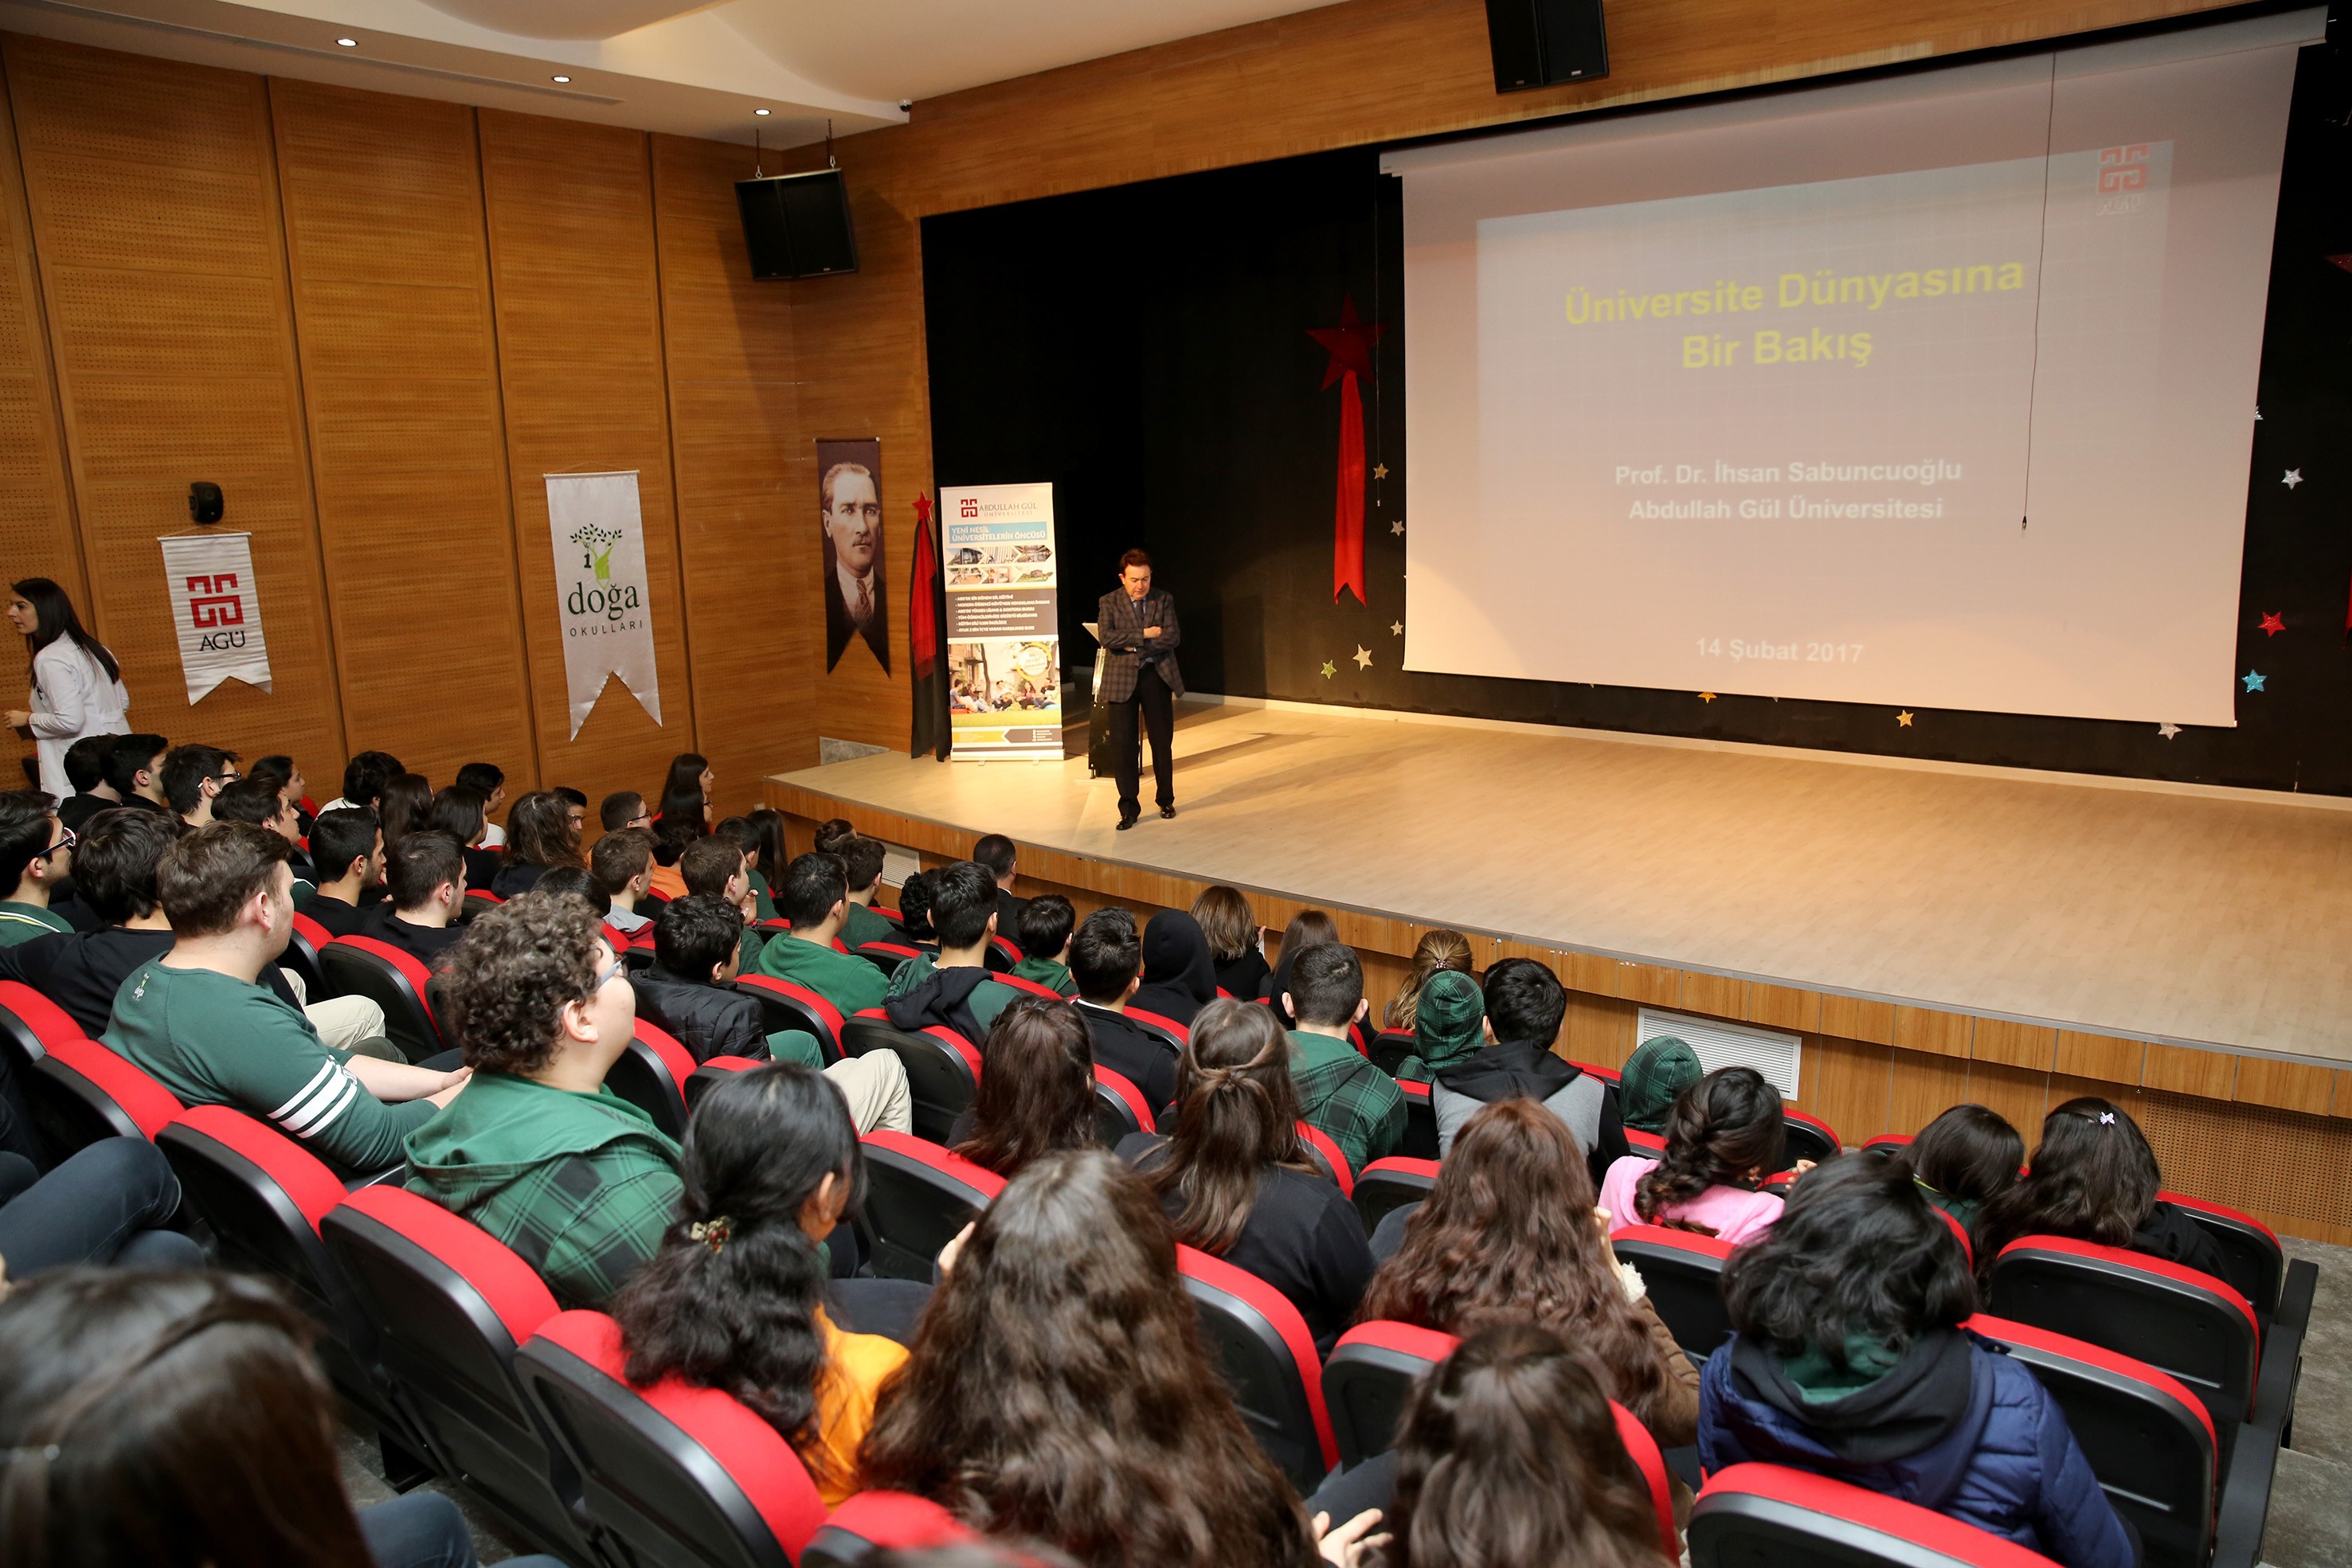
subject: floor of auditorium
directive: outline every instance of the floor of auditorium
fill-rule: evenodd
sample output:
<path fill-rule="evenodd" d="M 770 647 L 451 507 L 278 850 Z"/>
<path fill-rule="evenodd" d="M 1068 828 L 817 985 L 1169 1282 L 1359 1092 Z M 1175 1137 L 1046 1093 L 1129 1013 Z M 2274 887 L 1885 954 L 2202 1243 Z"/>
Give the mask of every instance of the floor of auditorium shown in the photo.
<path fill-rule="evenodd" d="M 1138 866 L 1542 943 L 1831 991 L 2176 1042 L 2351 1062 L 2352 809 L 2238 792 L 2183 791 L 2013 770 L 1964 769 L 1333 709 L 1188 704 L 1175 737 L 1180 818 L 1116 833 L 1116 788 L 1074 761 L 940 764 L 885 752 L 784 776 L 839 800 Z"/>

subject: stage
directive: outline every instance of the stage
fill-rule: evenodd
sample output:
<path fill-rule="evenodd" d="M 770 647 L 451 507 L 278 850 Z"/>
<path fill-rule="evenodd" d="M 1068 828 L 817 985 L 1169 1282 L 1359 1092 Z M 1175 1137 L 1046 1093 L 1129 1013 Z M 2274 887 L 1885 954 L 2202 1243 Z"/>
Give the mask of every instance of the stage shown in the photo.
<path fill-rule="evenodd" d="M 886 753 L 780 777 L 790 811 L 812 817 L 876 811 L 1193 882 L 1224 882 L 1287 900 L 1681 971 L 1793 988 L 1860 1003 L 1967 1015 L 2056 1030 L 2328 1064 L 2352 1063 L 2345 1020 L 2352 935 L 2352 802 L 1691 743 L 1352 710 L 1186 704 L 1176 732 L 1179 818 L 1146 816 L 1132 831 L 1116 833 L 1116 786 L 1087 778 L 1084 763 L 943 763 Z"/>

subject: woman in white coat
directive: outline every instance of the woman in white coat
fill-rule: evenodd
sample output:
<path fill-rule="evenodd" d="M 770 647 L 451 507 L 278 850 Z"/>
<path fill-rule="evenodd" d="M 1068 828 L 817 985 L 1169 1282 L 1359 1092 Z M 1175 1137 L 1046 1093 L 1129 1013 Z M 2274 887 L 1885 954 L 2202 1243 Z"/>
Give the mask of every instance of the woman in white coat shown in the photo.
<path fill-rule="evenodd" d="M 128 733 L 128 697 L 114 654 L 83 628 L 66 591 L 49 579 L 33 578 L 15 582 L 5 611 L 9 622 L 25 635 L 32 656 L 32 686 L 29 709 L 8 710 L 5 720 L 13 729 L 28 730 L 37 742 L 41 789 L 61 802 L 73 794 L 62 764 L 67 749 L 85 736 Z"/>

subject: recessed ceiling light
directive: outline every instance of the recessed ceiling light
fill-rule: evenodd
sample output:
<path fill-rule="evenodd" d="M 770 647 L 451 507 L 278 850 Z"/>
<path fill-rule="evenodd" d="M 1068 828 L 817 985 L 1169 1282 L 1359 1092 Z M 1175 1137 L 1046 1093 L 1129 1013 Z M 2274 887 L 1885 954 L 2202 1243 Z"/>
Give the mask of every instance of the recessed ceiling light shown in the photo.
<path fill-rule="evenodd" d="M 552 81 L 561 84 L 569 84 L 572 78 L 567 75 L 556 75 L 551 78 Z"/>
<path fill-rule="evenodd" d="M 342 37 L 335 40 L 340 47 L 358 47 L 358 40 L 349 37 Z"/>
<path fill-rule="evenodd" d="M 769 116 L 772 112 L 769 109 L 762 108 L 754 110 L 755 115 L 762 117 Z"/>

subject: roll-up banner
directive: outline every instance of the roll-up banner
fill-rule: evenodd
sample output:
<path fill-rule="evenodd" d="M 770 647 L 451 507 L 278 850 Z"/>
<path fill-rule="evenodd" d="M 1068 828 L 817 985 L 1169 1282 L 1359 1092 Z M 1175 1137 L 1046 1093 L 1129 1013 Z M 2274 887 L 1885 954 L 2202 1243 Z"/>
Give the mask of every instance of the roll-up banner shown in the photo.
<path fill-rule="evenodd" d="M 229 533 L 160 537 L 188 703 L 193 706 L 227 679 L 239 679 L 268 692 L 273 687 L 247 533 Z"/>
<path fill-rule="evenodd" d="M 954 757 L 963 760 L 1062 758 L 1061 653 L 1058 632 L 1058 570 L 1054 534 L 1052 485 L 1041 483 L 942 489 L 940 497 L 942 564 L 945 577 L 947 659 Z"/>

